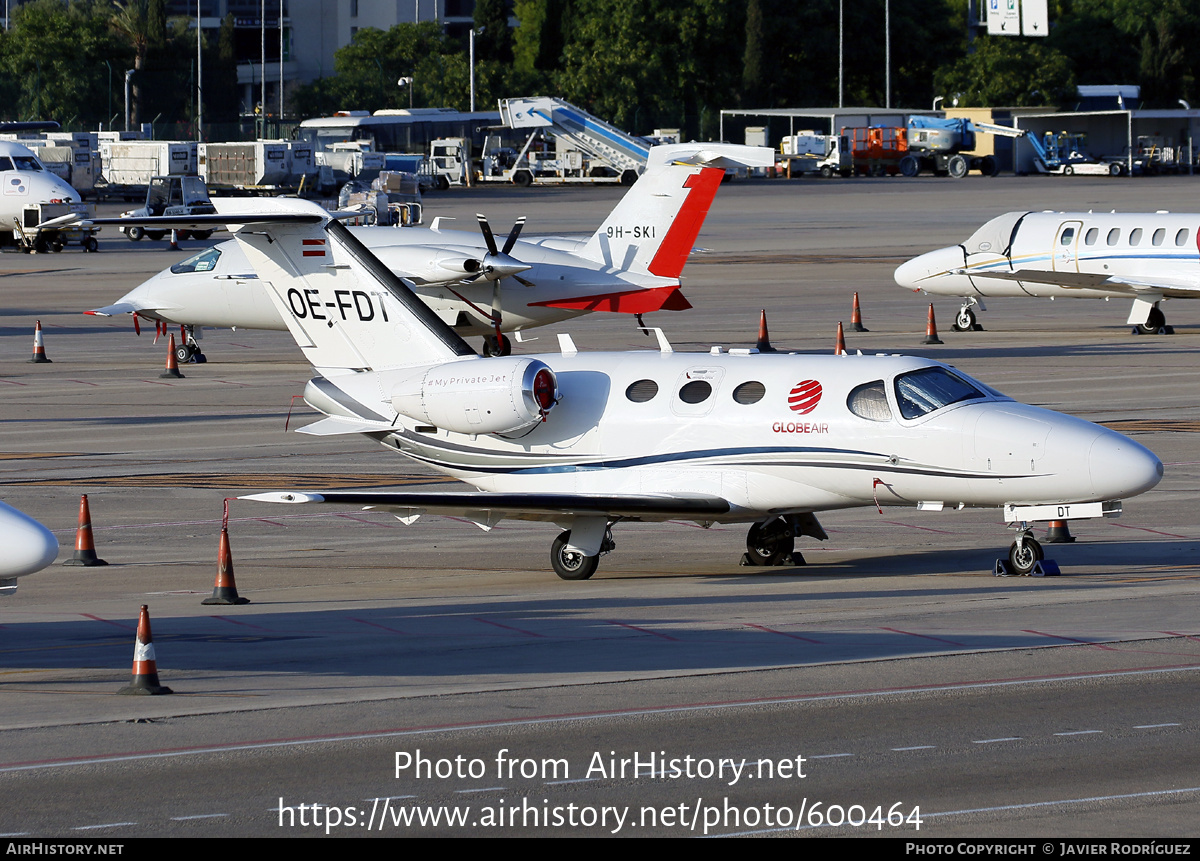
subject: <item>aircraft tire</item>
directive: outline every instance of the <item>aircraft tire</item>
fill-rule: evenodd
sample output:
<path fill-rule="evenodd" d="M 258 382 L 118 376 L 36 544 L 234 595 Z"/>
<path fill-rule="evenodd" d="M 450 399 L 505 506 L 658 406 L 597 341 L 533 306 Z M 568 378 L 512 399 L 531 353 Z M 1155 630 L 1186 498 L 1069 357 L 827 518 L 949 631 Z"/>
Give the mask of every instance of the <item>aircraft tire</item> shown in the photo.
<path fill-rule="evenodd" d="M 189 345 L 185 343 L 176 346 L 175 352 L 175 356 L 178 363 L 188 363 L 191 359 L 193 355 L 193 348 Z"/>
<path fill-rule="evenodd" d="M 1011 546 L 1009 552 L 1009 564 L 1013 573 L 1024 576 L 1030 574 L 1037 563 L 1044 559 L 1044 552 L 1040 544 L 1032 538 L 1026 538 L 1020 548 L 1015 541 Z"/>
<path fill-rule="evenodd" d="M 483 342 L 483 353 L 485 357 L 496 356 L 502 357 L 511 355 L 512 348 L 510 339 L 502 334 L 498 336 L 493 335 L 485 336 Z"/>
<path fill-rule="evenodd" d="M 976 324 L 976 315 L 968 308 L 964 308 L 959 311 L 952 326 L 952 330 L 961 332 L 966 331 L 973 331 Z"/>
<path fill-rule="evenodd" d="M 1138 325 L 1138 330 L 1140 334 L 1159 334 L 1166 324 L 1165 315 L 1159 308 L 1156 307 L 1151 309 L 1146 322 Z"/>
<path fill-rule="evenodd" d="M 560 534 L 552 544 L 551 555 L 552 567 L 559 578 L 570 581 L 580 581 L 590 579 L 597 569 L 599 556 L 586 556 L 581 553 L 568 550 L 566 545 L 571 534 L 569 530 Z"/>
<path fill-rule="evenodd" d="M 755 523 L 749 529 L 746 541 L 746 560 L 750 566 L 773 566 L 785 563 L 785 558 L 792 555 L 794 548 L 794 538 L 791 534 L 770 539 L 770 533 L 779 530 L 775 522 L 783 518 L 777 518 L 763 523 Z"/>

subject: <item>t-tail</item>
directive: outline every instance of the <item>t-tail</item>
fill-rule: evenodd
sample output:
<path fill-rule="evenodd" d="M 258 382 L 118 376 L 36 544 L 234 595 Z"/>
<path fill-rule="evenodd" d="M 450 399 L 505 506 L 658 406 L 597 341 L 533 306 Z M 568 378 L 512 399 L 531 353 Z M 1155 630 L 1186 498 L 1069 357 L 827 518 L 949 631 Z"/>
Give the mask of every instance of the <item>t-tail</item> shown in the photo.
<path fill-rule="evenodd" d="M 288 201 L 288 207 L 273 218 L 257 217 L 254 223 L 237 226 L 236 236 L 306 358 L 321 374 L 410 367 L 478 357 L 474 351 L 343 225 L 315 204 L 303 201 Z M 229 213 L 231 230 L 235 228 L 236 215 Z"/>
<path fill-rule="evenodd" d="M 580 251 L 580 255 L 612 268 L 669 278 L 679 278 L 727 169 L 774 166 L 774 152 L 770 148 L 710 143 L 690 143 L 652 147 L 645 171 Z"/>

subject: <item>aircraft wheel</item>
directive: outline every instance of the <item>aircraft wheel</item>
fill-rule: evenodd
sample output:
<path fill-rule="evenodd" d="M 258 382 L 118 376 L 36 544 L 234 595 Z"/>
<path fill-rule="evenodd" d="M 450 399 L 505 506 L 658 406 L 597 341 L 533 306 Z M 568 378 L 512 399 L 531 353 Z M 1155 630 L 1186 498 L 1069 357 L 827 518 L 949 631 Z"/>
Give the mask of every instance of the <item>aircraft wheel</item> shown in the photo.
<path fill-rule="evenodd" d="M 144 228 L 137 226 L 133 226 L 126 229 L 126 234 L 131 241 L 139 241 L 146 235 Z"/>
<path fill-rule="evenodd" d="M 485 337 L 483 343 L 483 352 L 485 356 L 507 356 L 511 354 L 511 340 L 502 334 L 498 336 L 490 335 Z"/>
<path fill-rule="evenodd" d="M 908 155 L 901 159 L 899 166 L 902 175 L 910 178 L 918 176 L 920 169 L 920 164 L 917 158 L 911 155 Z"/>
<path fill-rule="evenodd" d="M 560 534 L 553 543 L 551 553 L 551 563 L 556 574 L 562 579 L 572 581 L 578 581 L 590 579 L 597 569 L 599 556 L 589 556 L 567 549 L 567 543 L 571 534 L 569 530 Z"/>
<path fill-rule="evenodd" d="M 191 359 L 193 355 L 193 348 L 186 343 L 177 345 L 175 349 L 175 355 L 177 363 L 188 363 Z"/>
<path fill-rule="evenodd" d="M 959 179 L 965 177 L 969 169 L 968 161 L 961 155 L 956 154 L 949 159 L 947 163 L 947 171 L 952 178 Z"/>
<path fill-rule="evenodd" d="M 976 324 L 976 317 L 972 310 L 968 308 L 962 308 L 959 311 L 952 325 L 952 329 L 959 332 L 968 331 L 973 331 Z"/>
<path fill-rule="evenodd" d="M 1160 333 L 1165 326 L 1165 314 L 1158 308 L 1156 307 L 1151 309 L 1148 317 L 1146 323 L 1138 325 L 1138 330 L 1140 334 L 1155 334 Z"/>
<path fill-rule="evenodd" d="M 1019 546 L 1015 541 L 1011 546 L 1009 552 L 1009 563 L 1014 574 L 1025 575 L 1030 574 L 1036 564 L 1044 559 L 1044 552 L 1040 544 L 1032 538 L 1026 538 Z"/>
<path fill-rule="evenodd" d="M 791 555 L 794 548 L 794 538 L 787 522 L 782 518 L 778 517 L 764 523 L 755 523 L 749 529 L 746 541 L 746 559 L 751 566 L 772 566 L 782 564 L 785 556 Z"/>

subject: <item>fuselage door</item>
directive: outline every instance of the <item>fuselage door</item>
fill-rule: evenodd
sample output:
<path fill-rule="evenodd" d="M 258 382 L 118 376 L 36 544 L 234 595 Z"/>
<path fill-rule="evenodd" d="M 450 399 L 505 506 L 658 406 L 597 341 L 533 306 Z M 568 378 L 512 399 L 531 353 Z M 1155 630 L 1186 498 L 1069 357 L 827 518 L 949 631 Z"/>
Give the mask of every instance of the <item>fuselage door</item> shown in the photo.
<path fill-rule="evenodd" d="M 1079 221 L 1066 221 L 1061 223 L 1056 233 L 1052 252 L 1053 267 L 1054 271 L 1079 272 L 1077 248 L 1083 224 Z"/>

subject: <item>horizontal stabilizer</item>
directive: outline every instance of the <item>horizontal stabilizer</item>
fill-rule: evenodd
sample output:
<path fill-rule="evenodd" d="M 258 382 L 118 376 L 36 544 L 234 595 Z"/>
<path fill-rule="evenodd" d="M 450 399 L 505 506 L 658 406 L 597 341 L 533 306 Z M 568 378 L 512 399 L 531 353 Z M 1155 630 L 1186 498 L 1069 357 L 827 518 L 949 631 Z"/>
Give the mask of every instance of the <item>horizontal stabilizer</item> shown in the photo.
<path fill-rule="evenodd" d="M 141 309 L 139 309 L 130 303 L 120 303 L 82 312 L 89 315 L 108 317 L 126 314 L 132 314 Z"/>
<path fill-rule="evenodd" d="M 394 429 L 390 424 L 384 423 L 358 421 L 348 418 L 334 416 L 319 420 L 313 423 L 297 429 L 298 433 L 316 436 L 329 436 L 351 434 L 386 433 Z"/>

